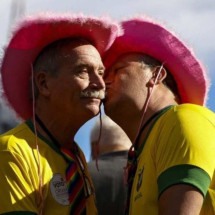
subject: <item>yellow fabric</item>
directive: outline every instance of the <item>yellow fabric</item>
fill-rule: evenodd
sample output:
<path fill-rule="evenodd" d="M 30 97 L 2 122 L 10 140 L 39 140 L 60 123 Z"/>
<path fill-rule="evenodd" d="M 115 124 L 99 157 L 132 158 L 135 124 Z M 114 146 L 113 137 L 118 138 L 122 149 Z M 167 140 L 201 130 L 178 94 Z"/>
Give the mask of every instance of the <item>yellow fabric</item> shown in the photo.
<path fill-rule="evenodd" d="M 34 212 L 38 214 L 41 203 L 41 199 L 39 191 L 39 185 L 40 181 L 39 176 L 39 160 L 40 158 L 41 177 L 42 179 L 43 215 L 50 215 L 69 214 L 70 206 L 65 204 L 60 203 L 56 199 L 60 200 L 65 199 L 65 170 L 68 165 L 60 153 L 55 150 L 48 144 L 39 138 L 37 139 L 39 148 L 40 155 L 39 158 L 36 148 L 36 137 L 27 124 L 23 123 L 0 137 L 0 180 L 1 184 L 0 197 L 0 214 L 8 212 L 23 211 Z M 94 215 L 98 213 L 95 205 L 95 198 L 92 194 L 87 200 L 87 215 Z M 81 151 L 81 157 L 83 158 L 85 167 L 87 166 L 83 153 Z M 86 171 L 86 175 L 90 180 L 92 184 L 88 171 Z"/>
<path fill-rule="evenodd" d="M 210 215 L 215 214 L 215 177 L 214 173 L 215 167 L 215 118 L 213 113 L 207 109 L 196 105 L 188 104 L 182 104 L 184 105 L 175 106 L 162 115 L 156 122 L 150 132 L 143 149 L 139 155 L 138 160 L 138 165 L 133 184 L 132 189 L 129 215 L 138 215 L 143 214 L 158 215 L 158 199 L 159 195 L 158 182 L 158 178 L 163 172 L 171 170 L 180 165 L 189 166 L 193 165 L 197 170 L 201 170 L 202 178 L 210 177 L 211 181 L 204 203 L 201 213 L 201 215 Z M 190 179 L 192 185 L 195 186 L 195 177 Z"/>

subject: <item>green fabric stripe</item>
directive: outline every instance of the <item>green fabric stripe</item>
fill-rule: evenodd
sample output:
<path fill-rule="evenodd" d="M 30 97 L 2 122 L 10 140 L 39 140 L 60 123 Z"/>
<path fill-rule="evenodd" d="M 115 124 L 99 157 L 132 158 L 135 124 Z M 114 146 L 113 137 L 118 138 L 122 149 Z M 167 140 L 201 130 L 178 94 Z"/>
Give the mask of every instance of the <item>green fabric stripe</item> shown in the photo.
<path fill-rule="evenodd" d="M 138 158 L 141 153 L 144 147 L 150 133 L 154 125 L 158 120 L 161 116 L 174 106 L 171 105 L 166 107 L 162 109 L 161 109 L 159 114 L 155 119 L 150 128 L 146 136 L 144 142 L 143 140 L 143 144 L 141 144 L 137 151 L 137 156 Z"/>
<path fill-rule="evenodd" d="M 53 150 L 60 154 L 62 154 L 59 148 L 53 143 L 49 141 L 43 136 L 39 133 L 38 132 L 38 137 L 41 139 L 46 143 L 53 149 L 55 149 Z M 24 123 L 26 123 L 33 133 L 35 133 L 34 128 L 34 126 L 31 120 L 28 120 Z"/>
<path fill-rule="evenodd" d="M 159 196 L 166 189 L 172 185 L 181 184 L 187 184 L 192 185 L 200 190 L 204 197 L 205 196 L 207 192 L 211 180 L 210 177 L 204 170 L 192 165 L 179 165 L 170 168 L 165 171 L 159 176 L 157 181 L 158 183 Z"/>
<path fill-rule="evenodd" d="M 37 215 L 37 213 L 26 211 L 14 211 L 12 212 L 2 213 L 2 215 Z"/>
<path fill-rule="evenodd" d="M 42 140 L 48 145 L 56 152 L 62 156 L 63 156 L 63 157 L 67 163 L 70 162 L 70 158 L 69 160 L 64 153 L 59 149 L 61 148 L 58 148 L 55 144 L 48 140 L 38 132 L 37 134 L 40 139 Z M 35 133 L 34 128 L 33 122 L 30 119 L 26 121 L 25 122 L 32 132 Z M 75 141 L 74 144 L 76 144 L 78 149 L 78 153 L 80 153 L 80 149 L 77 143 Z"/>
<path fill-rule="evenodd" d="M 63 156 L 63 158 L 67 161 L 65 162 L 69 162 L 69 160 L 67 158 L 55 144 L 48 140 L 38 132 L 37 134 L 40 139 L 42 140 L 48 145 L 56 152 L 62 156 Z M 31 120 L 28 120 L 24 123 L 26 123 L 33 133 L 35 133 L 34 128 L 34 126 Z"/>

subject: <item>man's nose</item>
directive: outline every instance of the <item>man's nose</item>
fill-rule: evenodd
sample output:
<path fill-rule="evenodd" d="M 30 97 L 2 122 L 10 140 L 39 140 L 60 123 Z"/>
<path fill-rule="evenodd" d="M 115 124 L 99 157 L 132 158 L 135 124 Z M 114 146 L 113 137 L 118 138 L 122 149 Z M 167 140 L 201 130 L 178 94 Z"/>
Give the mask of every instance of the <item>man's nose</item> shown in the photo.
<path fill-rule="evenodd" d="M 92 85 L 100 89 L 104 89 L 105 87 L 105 83 L 103 77 L 104 76 L 102 76 L 96 72 L 91 76 L 90 82 L 91 84 Z"/>

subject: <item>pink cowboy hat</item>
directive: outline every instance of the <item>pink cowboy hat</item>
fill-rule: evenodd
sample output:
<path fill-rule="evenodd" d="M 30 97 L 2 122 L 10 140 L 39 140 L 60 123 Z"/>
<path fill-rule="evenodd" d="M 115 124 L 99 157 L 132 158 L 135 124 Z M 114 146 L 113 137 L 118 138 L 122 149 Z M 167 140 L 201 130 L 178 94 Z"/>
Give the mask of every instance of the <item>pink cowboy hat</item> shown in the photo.
<path fill-rule="evenodd" d="M 118 34 L 119 27 L 109 20 L 92 17 L 87 17 L 83 15 L 55 14 L 46 13 L 46 14 L 35 15 L 27 18 L 21 22 L 18 27 L 14 32 L 11 40 L 5 51 L 1 66 L 2 82 L 4 93 L 9 103 L 21 118 L 26 119 L 32 116 L 32 103 L 30 100 L 29 87 L 31 72 L 31 68 L 34 61 L 43 48 L 49 44 L 57 40 L 69 37 L 81 37 L 90 41 L 97 49 L 102 56 L 104 53 L 111 45 Z"/>
<path fill-rule="evenodd" d="M 150 20 L 142 17 L 128 20 L 121 23 L 122 29 L 124 30 L 124 34 L 118 37 L 113 44 L 106 54 L 103 60 L 106 68 L 110 67 L 120 56 L 126 53 L 133 52 L 137 52 L 146 54 L 160 61 L 169 71 L 173 76 L 177 84 L 178 89 L 181 99 L 181 103 L 191 103 L 201 105 L 205 104 L 207 96 L 209 85 L 206 75 L 206 71 L 201 64 L 194 55 L 191 50 L 188 49 L 183 42 L 178 39 L 174 34 L 161 25 Z"/>

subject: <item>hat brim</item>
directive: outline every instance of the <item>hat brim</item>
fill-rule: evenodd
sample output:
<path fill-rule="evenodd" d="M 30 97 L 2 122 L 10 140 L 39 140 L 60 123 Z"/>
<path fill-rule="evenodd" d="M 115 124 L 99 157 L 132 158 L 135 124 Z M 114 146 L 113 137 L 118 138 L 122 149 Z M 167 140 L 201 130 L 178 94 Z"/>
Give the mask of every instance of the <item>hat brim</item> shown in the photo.
<path fill-rule="evenodd" d="M 107 19 L 101 19 L 93 17 L 88 17 L 83 15 L 53 14 L 42 14 L 30 17 L 21 22 L 18 28 L 14 31 L 13 36 L 9 43 L 8 47 L 6 48 L 1 67 L 2 78 L 2 82 L 4 93 L 9 103 L 20 117 L 24 119 L 27 119 L 32 116 L 32 103 L 30 99 L 30 80 L 32 68 L 31 68 L 34 61 L 43 48 L 57 40 L 70 37 L 80 37 L 88 40 L 96 47 L 101 56 L 103 55 L 113 42 L 118 33 L 118 26 Z"/>
<path fill-rule="evenodd" d="M 191 103 L 201 105 L 205 104 L 208 90 L 209 86 L 208 81 L 206 76 L 206 72 L 202 65 L 197 59 L 189 48 L 186 47 L 184 43 L 177 38 L 174 34 L 161 25 L 150 20 L 146 18 L 141 17 L 125 21 L 121 23 L 124 34 L 118 37 L 113 44 L 106 54 L 104 58 L 104 64 L 108 69 L 118 58 L 124 54 L 133 52 L 146 54 L 156 59 L 162 63 L 169 71 L 173 76 L 177 84 L 178 89 L 181 100 L 181 103 Z"/>

